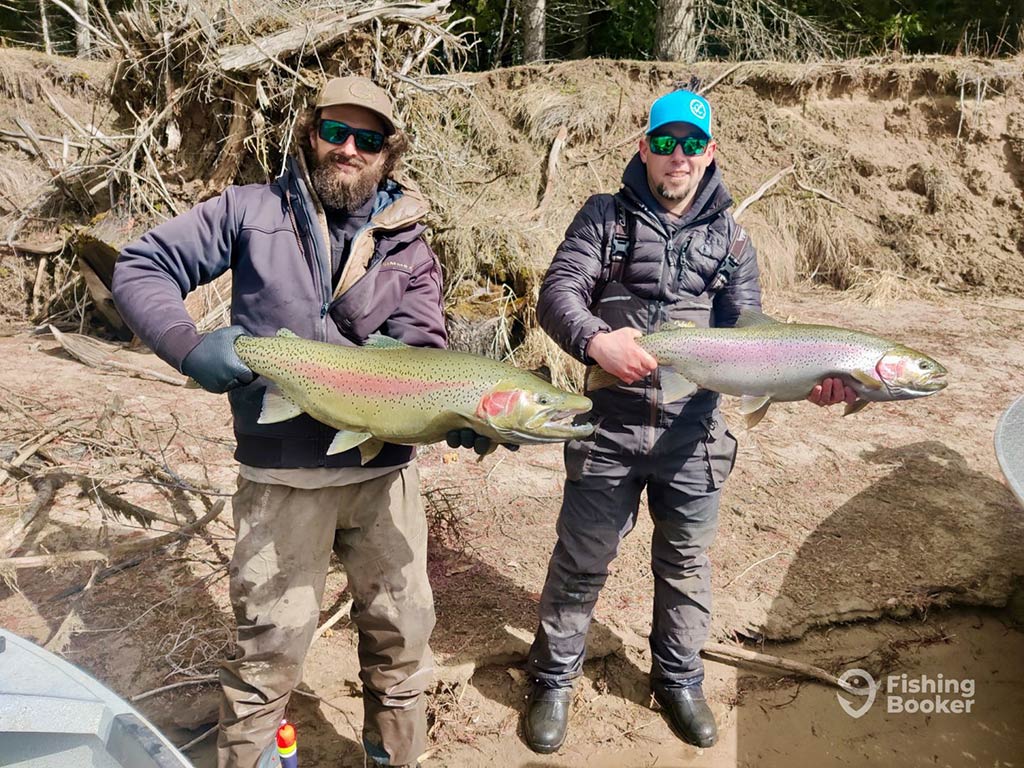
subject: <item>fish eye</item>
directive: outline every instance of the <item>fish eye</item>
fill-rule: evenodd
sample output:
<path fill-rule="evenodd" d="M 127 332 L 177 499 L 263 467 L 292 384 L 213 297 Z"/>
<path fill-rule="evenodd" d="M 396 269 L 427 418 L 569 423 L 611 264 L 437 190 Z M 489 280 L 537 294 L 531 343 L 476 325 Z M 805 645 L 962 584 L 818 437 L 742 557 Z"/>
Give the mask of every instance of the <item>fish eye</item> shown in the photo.
<path fill-rule="evenodd" d="M 923 370 L 928 370 L 931 368 L 931 364 L 927 361 L 922 361 L 919 363 L 919 367 Z"/>
<path fill-rule="evenodd" d="M 546 405 L 551 402 L 550 397 L 546 394 L 538 394 L 538 403 L 542 405 Z"/>

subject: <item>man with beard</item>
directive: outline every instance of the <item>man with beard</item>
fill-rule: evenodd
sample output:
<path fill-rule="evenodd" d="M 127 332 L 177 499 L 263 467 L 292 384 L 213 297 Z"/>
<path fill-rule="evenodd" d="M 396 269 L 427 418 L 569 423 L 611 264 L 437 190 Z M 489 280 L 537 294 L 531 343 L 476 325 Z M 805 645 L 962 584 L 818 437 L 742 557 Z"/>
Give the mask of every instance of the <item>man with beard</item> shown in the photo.
<path fill-rule="evenodd" d="M 651 107 L 648 128 L 623 175 L 623 187 L 616 195 L 593 195 L 575 217 L 542 283 L 537 311 L 540 324 L 565 351 L 588 365 L 597 364 L 623 381 L 623 386 L 589 392 L 596 429 L 592 439 L 565 444 L 566 483 L 557 526 L 558 540 L 550 561 L 539 609 L 539 627 L 527 661 L 533 685 L 524 723 L 526 741 L 538 753 L 558 751 L 566 736 L 574 680 L 582 674 L 586 636 L 599 593 L 621 543 L 635 525 L 641 493 L 646 488 L 654 529 L 651 552 L 655 585 L 653 621 L 650 636 L 652 690 L 673 728 L 685 741 L 704 748 L 716 742 L 716 721 L 702 694 L 703 668 L 699 654 L 707 637 L 711 611 L 710 564 L 706 553 L 716 531 L 720 491 L 734 464 L 737 444 L 718 409 L 719 395 L 704 389 L 671 403 L 662 390 L 655 359 L 634 342 L 638 336 L 656 331 L 666 320 L 689 322 L 701 327 L 735 325 L 743 308 L 760 309 L 759 273 L 754 247 L 728 211 L 732 203 L 715 162 L 716 144 L 711 133 L 711 106 L 696 92 L 680 89 L 657 100 Z M 826 379 L 808 398 L 819 406 L 854 401 L 857 395 L 839 379 Z"/>
<path fill-rule="evenodd" d="M 414 765 L 427 746 L 425 691 L 432 679 L 432 658 L 427 642 L 434 624 L 433 601 L 426 570 L 426 527 L 412 447 L 389 444 L 363 467 L 358 449 L 327 456 L 334 431 L 305 415 L 277 424 L 258 424 L 265 386 L 234 352 L 234 339 L 243 334 L 270 336 L 285 327 L 305 338 L 352 346 L 378 331 L 413 346 L 442 347 L 446 344 L 439 263 L 423 237 L 427 206 L 417 193 L 389 178 L 408 142 L 394 123 L 389 95 L 364 77 L 343 77 L 327 82 L 297 135 L 300 149 L 275 183 L 236 187 L 153 229 L 123 249 L 114 271 L 113 296 L 126 322 L 155 353 L 213 393 L 229 392 L 240 469 L 233 507 L 236 541 L 230 568 L 230 595 L 238 626 L 236 653 L 222 665 L 218 765 L 253 767 L 272 745 L 292 688 L 301 683 L 303 662 L 316 628 L 332 548 L 346 569 L 356 625 L 364 705 L 363 743 L 368 756 L 379 765 Z M 232 326 L 201 335 L 184 307 L 183 296 L 232 269 Z"/>

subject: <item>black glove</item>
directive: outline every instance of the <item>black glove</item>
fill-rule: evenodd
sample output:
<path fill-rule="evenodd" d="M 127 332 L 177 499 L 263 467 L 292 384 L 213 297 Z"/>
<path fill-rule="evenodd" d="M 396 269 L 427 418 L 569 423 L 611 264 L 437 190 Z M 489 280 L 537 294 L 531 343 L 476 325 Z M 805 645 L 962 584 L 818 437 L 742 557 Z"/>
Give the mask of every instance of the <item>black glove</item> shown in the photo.
<path fill-rule="evenodd" d="M 490 438 L 479 434 L 468 428 L 449 430 L 446 435 L 446 440 L 449 446 L 453 448 L 463 447 L 472 448 L 480 456 L 487 455 L 492 449 L 492 442 Z M 504 447 L 511 451 L 519 450 L 519 444 L 502 444 Z"/>
<path fill-rule="evenodd" d="M 214 393 L 223 393 L 252 382 L 258 376 L 238 356 L 234 348 L 234 342 L 239 336 L 248 335 L 242 327 L 233 325 L 203 335 L 198 345 L 186 356 L 181 365 L 182 372 L 194 379 L 202 388 Z"/>

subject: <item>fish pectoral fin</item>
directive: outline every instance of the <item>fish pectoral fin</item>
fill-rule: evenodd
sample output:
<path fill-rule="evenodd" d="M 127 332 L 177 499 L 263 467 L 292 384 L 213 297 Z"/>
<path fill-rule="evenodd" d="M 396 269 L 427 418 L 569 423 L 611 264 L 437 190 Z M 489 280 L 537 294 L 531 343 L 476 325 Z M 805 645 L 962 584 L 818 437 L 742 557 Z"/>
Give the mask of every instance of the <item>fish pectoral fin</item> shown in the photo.
<path fill-rule="evenodd" d="M 663 366 L 660 371 L 661 386 L 665 402 L 670 403 L 691 395 L 695 393 L 698 389 L 697 385 L 674 370 Z"/>
<path fill-rule="evenodd" d="M 276 334 L 277 337 L 290 338 L 301 338 L 295 333 L 287 328 L 280 328 Z"/>
<path fill-rule="evenodd" d="M 600 389 L 622 385 L 622 382 L 616 377 L 599 366 L 595 365 L 588 367 L 586 373 L 584 391 L 594 391 Z"/>
<path fill-rule="evenodd" d="M 847 403 L 844 410 L 843 416 L 847 416 L 858 412 L 866 407 L 871 402 L 863 399 L 859 399 L 852 403 Z"/>
<path fill-rule="evenodd" d="M 373 435 L 367 432 L 359 432 L 347 430 L 338 430 L 335 436 L 327 450 L 327 455 L 331 455 L 338 454 L 356 447 L 373 438 Z"/>
<path fill-rule="evenodd" d="M 757 425 L 763 418 L 767 412 L 772 401 L 770 395 L 758 396 L 742 395 L 739 409 L 739 413 L 744 416 L 746 429 L 751 429 Z"/>
<path fill-rule="evenodd" d="M 270 424 L 285 421 L 297 417 L 303 413 L 302 409 L 286 397 L 275 387 L 269 387 L 265 391 L 261 413 L 256 423 L 262 424 Z"/>
<path fill-rule="evenodd" d="M 883 384 L 879 379 L 867 371 L 858 369 L 850 370 L 850 375 L 857 381 L 866 387 L 873 390 L 878 390 L 882 388 Z"/>
<path fill-rule="evenodd" d="M 409 346 L 398 340 L 379 333 L 374 333 L 369 335 L 363 346 L 368 348 L 383 349 L 398 349 Z"/>
<path fill-rule="evenodd" d="M 364 465 L 368 463 L 378 456 L 384 445 L 383 441 L 372 437 L 359 445 L 361 457 L 361 464 Z"/>
<path fill-rule="evenodd" d="M 779 321 L 765 314 L 753 309 L 745 308 L 740 311 L 739 317 L 735 324 L 736 328 L 750 327 L 754 326 L 772 324 L 778 324 Z"/>

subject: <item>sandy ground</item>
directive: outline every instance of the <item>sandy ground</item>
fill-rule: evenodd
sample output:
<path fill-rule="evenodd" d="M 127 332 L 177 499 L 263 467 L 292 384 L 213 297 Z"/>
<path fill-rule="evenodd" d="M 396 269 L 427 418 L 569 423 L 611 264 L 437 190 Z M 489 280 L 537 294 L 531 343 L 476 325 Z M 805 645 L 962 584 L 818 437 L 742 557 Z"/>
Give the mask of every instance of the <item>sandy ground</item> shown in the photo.
<path fill-rule="evenodd" d="M 843 301 L 838 293 L 815 292 L 774 298 L 766 308 L 779 317 L 834 323 L 880 333 L 928 352 L 951 369 L 950 389 L 925 401 L 876 405 L 849 419 L 802 403 L 777 405 L 755 432 L 741 433 L 738 466 L 726 488 L 714 558 L 717 605 L 713 632 L 718 640 L 744 638 L 772 653 L 816 664 L 835 674 L 860 666 L 878 679 L 901 674 L 975 680 L 975 702 L 971 714 L 886 714 L 882 695 L 860 720 L 844 714 L 834 689 L 708 662 L 708 695 L 722 724 L 721 744 L 700 754 L 677 741 L 651 702 L 646 680 L 651 589 L 649 570 L 650 521 L 643 510 L 598 606 L 586 675 L 579 687 L 569 740 L 560 754 L 543 758 L 528 751 L 519 734 L 519 714 L 526 691 L 521 664 L 534 628 L 536 604 L 554 534 L 562 477 L 557 446 L 498 453 L 480 462 L 436 445 L 422 453 L 423 493 L 433 529 L 430 564 L 439 622 L 433 639 L 441 680 L 431 696 L 431 750 L 425 766 L 944 765 L 1012 765 L 1022 753 L 1022 639 L 1007 606 L 1024 571 L 1021 511 L 1001 480 L 991 447 L 995 419 L 1024 387 L 1024 301 L 1017 299 L 907 301 L 877 309 Z M 152 528 L 165 531 L 205 513 L 199 497 L 138 479 L 152 467 L 216 494 L 230 494 L 234 480 L 228 409 L 222 398 L 157 382 L 100 373 L 71 360 L 49 335 L 0 337 L 0 358 L 11 362 L 0 376 L 0 458 L 9 463 L 29 441 L 56 432 L 42 452 L 66 471 L 89 474 L 95 482 L 168 519 Z M 90 567 L 64 563 L 17 573 L 18 591 L 0 586 L 0 625 L 59 650 L 125 697 L 212 671 L 231 640 L 225 567 L 231 552 L 230 515 L 226 513 L 188 543 L 163 550 L 71 597 L 59 594 L 89 581 Z M 298 724 L 302 765 L 362 765 L 353 630 L 344 619 L 310 651 L 303 688 L 322 700 L 294 696 L 290 712 Z M 44 525 L 33 527 L 18 554 L 89 549 L 147 534 L 135 523 L 100 507 L 84 485 L 70 481 L 57 492 Z M 215 687 L 199 685 L 146 699 L 138 706 L 181 744 L 202 733 L 214 715 Z M 0 484 L 0 531 L 16 519 L 36 495 L 28 479 Z M 333 571 L 323 607 L 324 620 L 347 601 L 344 573 Z M 189 751 L 198 766 L 213 765 L 208 740 Z M 37 455 L 23 464 L 33 474 L 46 469 Z"/>

